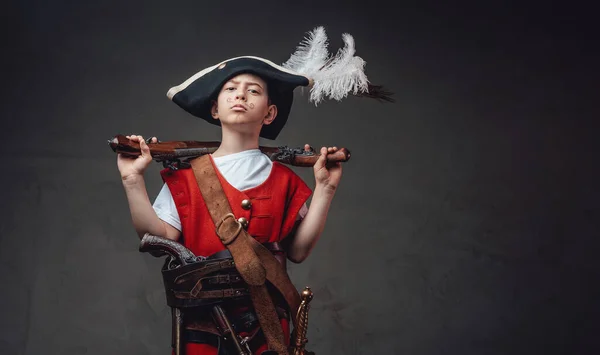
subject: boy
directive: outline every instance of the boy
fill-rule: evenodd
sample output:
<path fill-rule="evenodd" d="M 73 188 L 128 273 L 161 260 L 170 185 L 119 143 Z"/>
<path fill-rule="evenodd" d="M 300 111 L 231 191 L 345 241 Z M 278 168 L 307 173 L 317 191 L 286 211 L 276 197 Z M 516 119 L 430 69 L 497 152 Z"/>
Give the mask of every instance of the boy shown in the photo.
<path fill-rule="evenodd" d="M 237 223 L 253 238 L 265 245 L 277 245 L 277 252 L 284 252 L 289 260 L 298 264 L 306 259 L 319 239 L 324 227 L 329 209 L 342 175 L 341 163 L 328 164 L 326 155 L 337 151 L 337 147 L 321 147 L 320 157 L 314 166 L 315 186 L 310 208 L 305 204 L 312 191 L 290 168 L 271 160 L 259 151 L 259 137 L 274 139 L 280 132 L 288 118 L 293 98 L 293 91 L 297 86 L 326 85 L 327 79 L 315 80 L 318 74 L 308 77 L 291 69 L 301 69 L 297 61 L 290 60 L 287 68 L 258 57 L 239 57 L 224 61 L 197 73 L 182 84 L 169 90 L 168 97 L 190 113 L 222 128 L 222 139 L 219 148 L 211 155 L 203 157 L 205 166 L 214 170 Z M 118 155 L 118 166 L 126 193 L 134 226 L 140 238 L 148 233 L 180 242 L 196 255 L 208 256 L 220 254 L 227 248 L 217 231 L 197 180 L 195 169 L 163 170 L 161 175 L 165 183 L 155 202 L 151 204 L 146 191 L 143 174 L 152 160 L 144 136 L 132 135 L 126 137 L 140 143 L 142 155 L 134 159 Z M 225 304 L 228 314 L 239 327 L 240 334 L 254 340 L 252 353 L 287 353 L 284 347 L 289 346 L 289 314 L 290 310 L 279 314 L 281 329 L 277 331 L 262 329 L 261 314 L 256 315 L 252 302 L 247 300 Z M 219 349 L 220 339 L 189 325 L 185 332 L 185 350 L 187 355 L 224 353 L 224 349 Z M 310 43 L 295 54 L 323 45 L 324 32 L 319 27 L 311 34 Z M 339 63 L 319 54 L 313 64 L 340 73 Z M 364 86 L 364 74 L 360 71 L 351 73 L 363 80 L 362 84 L 353 83 L 343 89 L 346 93 Z M 285 345 L 276 343 L 274 332 L 282 332 Z M 278 306 L 278 296 L 270 292 L 274 304 Z M 327 66 L 327 60 L 338 67 Z"/>

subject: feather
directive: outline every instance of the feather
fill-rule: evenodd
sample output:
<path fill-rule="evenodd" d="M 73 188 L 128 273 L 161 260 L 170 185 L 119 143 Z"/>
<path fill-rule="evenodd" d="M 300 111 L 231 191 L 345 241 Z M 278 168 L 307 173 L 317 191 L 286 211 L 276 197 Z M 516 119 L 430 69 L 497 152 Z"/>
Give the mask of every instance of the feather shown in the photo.
<path fill-rule="evenodd" d="M 382 86 L 378 85 L 373 85 L 369 83 L 368 85 L 368 89 L 366 92 L 357 94 L 357 96 L 362 97 L 372 98 L 377 100 L 381 102 L 384 101 L 392 103 L 396 101 L 390 96 L 394 94 L 386 88 Z"/>
<path fill-rule="evenodd" d="M 311 88 L 309 101 L 313 102 L 317 105 L 326 98 L 340 101 L 351 93 L 356 96 L 374 98 L 382 101 L 393 102 L 392 93 L 380 86 L 370 84 L 364 71 L 366 62 L 361 58 L 355 55 L 355 44 L 354 39 L 350 34 L 344 33 L 342 37 L 344 44 L 343 48 L 339 49 L 335 56 L 330 56 L 328 52 L 328 40 L 324 28 L 320 26 L 309 33 L 286 62 L 281 66 L 311 79 L 313 83 Z"/>
<path fill-rule="evenodd" d="M 325 32 L 324 27 L 320 26 L 309 32 L 307 36 L 300 44 L 291 56 L 282 66 L 286 68 L 311 78 L 324 66 L 329 56 L 327 47 L 328 45 L 328 40 Z"/>
<path fill-rule="evenodd" d="M 355 43 L 353 37 L 348 34 L 343 34 L 344 47 L 340 49 L 336 55 L 328 60 L 326 65 L 314 74 L 314 85 L 311 90 L 310 102 L 311 101 L 317 104 L 326 97 L 340 101 L 350 93 L 354 95 L 368 91 L 368 81 L 364 71 L 365 62 L 362 58 L 355 56 Z"/>

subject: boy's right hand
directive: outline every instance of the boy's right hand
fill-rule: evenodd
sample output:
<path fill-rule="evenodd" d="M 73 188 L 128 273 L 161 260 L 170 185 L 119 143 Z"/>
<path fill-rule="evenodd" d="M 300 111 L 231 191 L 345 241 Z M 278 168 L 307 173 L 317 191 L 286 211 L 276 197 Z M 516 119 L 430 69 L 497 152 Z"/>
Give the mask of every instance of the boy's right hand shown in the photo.
<path fill-rule="evenodd" d="M 141 153 L 138 157 L 133 158 L 127 157 L 121 154 L 117 154 L 117 165 L 123 180 L 127 180 L 137 176 L 141 176 L 152 161 L 152 159 L 149 148 L 144 139 L 141 135 L 130 135 L 125 137 L 132 141 L 140 143 Z M 155 143 L 158 141 L 156 137 L 152 137 L 151 143 Z"/>

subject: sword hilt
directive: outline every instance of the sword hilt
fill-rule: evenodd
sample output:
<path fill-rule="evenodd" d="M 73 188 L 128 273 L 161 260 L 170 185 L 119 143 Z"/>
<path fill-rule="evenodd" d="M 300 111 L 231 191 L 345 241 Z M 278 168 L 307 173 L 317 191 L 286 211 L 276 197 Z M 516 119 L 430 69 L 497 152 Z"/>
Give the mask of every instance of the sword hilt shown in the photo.
<path fill-rule="evenodd" d="M 301 294 L 301 302 L 298 308 L 297 313 L 296 322 L 294 329 L 295 335 L 295 339 L 293 347 L 291 351 L 292 355 L 304 355 L 305 351 L 304 349 L 305 345 L 308 341 L 306 337 L 307 332 L 309 304 L 312 299 L 314 295 L 310 287 L 305 287 Z"/>

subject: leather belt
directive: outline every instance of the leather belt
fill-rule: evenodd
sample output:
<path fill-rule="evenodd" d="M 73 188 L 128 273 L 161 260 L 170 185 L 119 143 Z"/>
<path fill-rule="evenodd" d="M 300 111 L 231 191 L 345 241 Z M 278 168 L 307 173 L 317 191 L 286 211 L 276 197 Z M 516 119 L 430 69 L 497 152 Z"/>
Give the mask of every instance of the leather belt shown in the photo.
<path fill-rule="evenodd" d="M 275 254 L 280 253 L 285 253 L 285 249 L 283 247 L 280 242 L 270 242 L 266 243 L 262 243 L 262 245 L 270 251 Z M 221 259 L 226 258 L 230 258 L 232 257 L 231 253 L 228 249 L 224 249 L 209 256 L 208 256 L 206 260 Z"/>
<path fill-rule="evenodd" d="M 269 250 L 285 269 L 287 269 L 287 258 L 285 250 L 280 242 L 269 242 L 267 243 L 263 243 L 262 245 Z M 232 258 L 231 252 L 227 248 L 211 255 L 206 258 L 206 260 L 225 259 Z"/>

